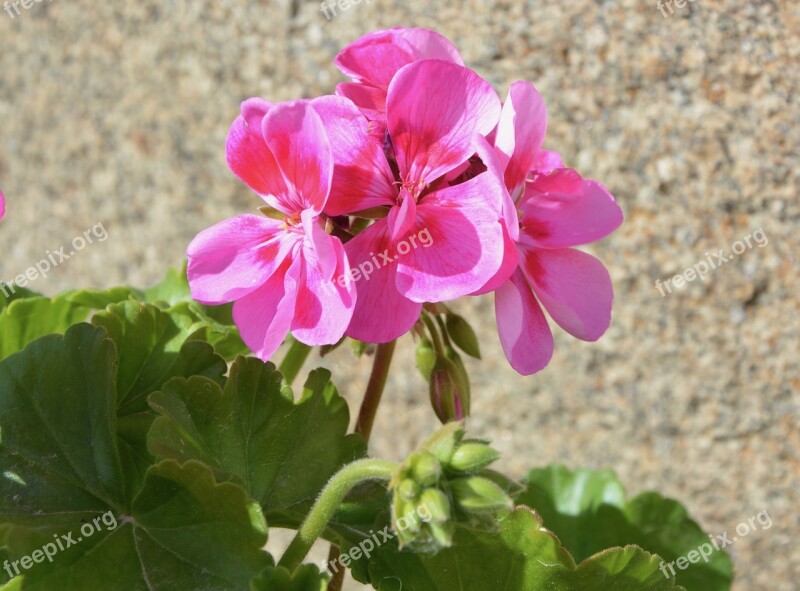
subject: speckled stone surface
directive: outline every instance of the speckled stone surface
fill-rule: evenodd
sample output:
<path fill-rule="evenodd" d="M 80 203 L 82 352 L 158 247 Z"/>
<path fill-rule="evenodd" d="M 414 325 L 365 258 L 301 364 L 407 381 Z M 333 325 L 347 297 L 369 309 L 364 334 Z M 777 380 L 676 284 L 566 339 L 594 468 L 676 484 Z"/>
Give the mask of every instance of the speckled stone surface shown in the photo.
<path fill-rule="evenodd" d="M 331 62 L 338 49 L 365 32 L 394 25 L 434 26 L 458 44 L 466 61 L 495 84 L 502 95 L 517 78 L 534 81 L 549 105 L 548 145 L 586 176 L 599 179 L 618 197 L 627 221 L 613 237 L 588 249 L 606 261 L 617 288 L 613 326 L 598 344 L 581 343 L 557 331 L 555 359 L 544 373 L 522 379 L 507 366 L 496 339 L 490 298 L 459 302 L 457 306 L 480 318 L 484 361 L 470 364 L 474 383 L 472 433 L 493 438 L 504 454 L 503 467 L 518 476 L 532 466 L 558 461 L 572 466 L 613 467 L 633 493 L 653 489 L 683 501 L 709 534 L 729 531 L 761 510 L 769 510 L 774 526 L 738 540 L 730 549 L 737 571 L 736 590 L 795 591 L 800 579 L 800 436 L 799 432 L 800 242 L 800 4 L 788 1 L 697 0 L 665 18 L 650 0 L 399 2 L 376 0 L 355 5 L 328 23 L 316 2 L 145 1 L 124 3 L 58 0 L 37 3 L 14 19 L 0 12 L 0 185 L 8 200 L 8 218 L 0 224 L 0 278 L 9 279 L 98 223 L 108 230 L 108 240 L 90 245 L 30 287 L 51 294 L 68 287 L 155 283 L 199 230 L 229 215 L 253 211 L 260 203 L 225 168 L 224 139 L 241 100 L 256 94 L 275 101 L 330 92 L 341 78 Z M 376 427 L 372 452 L 399 459 L 435 428 L 425 389 L 414 369 L 411 343 L 405 340 Z M 769 244 L 748 249 L 706 277 L 662 298 L 653 282 L 665 280 L 762 228 Z M 341 349 L 326 362 L 338 372 L 341 389 L 355 405 L 364 386 L 370 363 Z"/>

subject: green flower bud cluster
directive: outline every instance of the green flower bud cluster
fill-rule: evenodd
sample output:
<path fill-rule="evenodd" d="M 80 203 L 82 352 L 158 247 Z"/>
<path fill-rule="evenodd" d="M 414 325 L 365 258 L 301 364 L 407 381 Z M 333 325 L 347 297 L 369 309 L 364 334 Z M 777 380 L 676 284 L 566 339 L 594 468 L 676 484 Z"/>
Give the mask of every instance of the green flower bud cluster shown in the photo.
<path fill-rule="evenodd" d="M 514 506 L 505 490 L 490 478 L 486 468 L 500 456 L 485 441 L 465 440 L 463 423 L 448 423 L 396 469 L 389 487 L 393 493 L 392 524 L 401 546 L 412 546 L 417 551 L 434 551 L 451 546 L 457 523 L 467 523 L 471 525 L 493 526 L 497 512 Z"/>

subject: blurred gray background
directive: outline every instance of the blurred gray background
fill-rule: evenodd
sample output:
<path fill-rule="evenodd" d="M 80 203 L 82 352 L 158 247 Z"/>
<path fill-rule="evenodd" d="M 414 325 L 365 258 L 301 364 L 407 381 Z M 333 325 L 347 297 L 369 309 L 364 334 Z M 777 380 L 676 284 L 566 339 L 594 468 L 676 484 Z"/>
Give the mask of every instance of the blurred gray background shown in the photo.
<path fill-rule="evenodd" d="M 607 264 L 616 286 L 613 326 L 599 343 L 581 343 L 556 330 L 556 354 L 546 371 L 524 379 L 509 368 L 498 345 L 490 297 L 456 303 L 479 324 L 485 360 L 469 363 L 474 383 L 472 433 L 492 438 L 505 455 L 501 466 L 519 477 L 529 468 L 551 462 L 615 469 L 632 494 L 651 489 L 681 500 L 708 533 L 720 534 L 766 509 L 774 526 L 740 539 L 730 549 L 738 573 L 735 590 L 794 591 L 800 579 L 800 493 L 799 261 L 800 3 L 787 1 L 698 0 L 664 18 L 653 0 L 491 1 L 439 2 L 364 0 L 328 22 L 318 2 L 136 1 L 57 0 L 35 4 L 14 18 L 0 12 L 0 186 L 8 200 L 8 216 L 0 225 L 0 279 L 10 279 L 93 226 L 103 224 L 109 238 L 89 246 L 29 287 L 50 294 L 72 287 L 152 284 L 180 259 L 195 233 L 227 216 L 254 211 L 261 203 L 226 168 L 223 140 L 243 98 L 258 95 L 276 101 L 329 93 L 342 78 L 331 62 L 340 48 L 368 31 L 398 25 L 435 27 L 457 44 L 467 62 L 495 85 L 503 98 L 511 81 L 531 80 L 545 97 L 551 115 L 546 147 L 560 151 L 568 165 L 611 188 L 627 217 L 618 233 L 589 249 Z M 396 367 L 377 421 L 372 451 L 399 460 L 436 426 L 423 382 L 413 367 L 413 346 L 408 338 L 401 343 Z M 707 277 L 663 297 L 654 286 L 761 228 L 769 244 L 748 249 Z M 342 349 L 325 362 L 336 370 L 342 391 L 354 405 L 363 391 L 370 364 Z"/>

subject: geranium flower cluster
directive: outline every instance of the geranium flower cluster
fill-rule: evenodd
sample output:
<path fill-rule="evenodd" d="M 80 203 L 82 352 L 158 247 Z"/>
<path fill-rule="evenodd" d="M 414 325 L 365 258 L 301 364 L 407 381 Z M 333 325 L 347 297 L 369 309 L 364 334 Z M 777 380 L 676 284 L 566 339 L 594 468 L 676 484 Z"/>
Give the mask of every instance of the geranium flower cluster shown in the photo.
<path fill-rule="evenodd" d="M 264 200 L 263 215 L 240 215 L 201 232 L 188 247 L 188 275 L 194 299 L 212 305 L 234 302 L 232 314 L 246 344 L 264 361 L 272 356 L 288 334 L 311 346 L 337 343 L 344 335 L 372 343 L 390 342 L 409 331 L 419 319 L 424 304 L 494 292 L 498 330 L 505 353 L 514 369 L 526 375 L 544 368 L 552 356 L 553 338 L 542 307 L 559 326 L 581 340 L 596 340 L 609 326 L 613 293 L 609 274 L 597 259 L 572 247 L 593 242 L 613 232 L 622 223 L 622 212 L 607 189 L 564 166 L 558 154 L 543 149 L 547 117 L 543 99 L 530 82 L 514 82 L 504 103 L 486 80 L 465 66 L 456 48 L 436 31 L 398 28 L 369 34 L 342 50 L 335 64 L 352 80 L 338 85 L 335 96 L 273 104 L 257 97 L 244 102 L 227 138 L 227 161 L 232 171 Z"/>

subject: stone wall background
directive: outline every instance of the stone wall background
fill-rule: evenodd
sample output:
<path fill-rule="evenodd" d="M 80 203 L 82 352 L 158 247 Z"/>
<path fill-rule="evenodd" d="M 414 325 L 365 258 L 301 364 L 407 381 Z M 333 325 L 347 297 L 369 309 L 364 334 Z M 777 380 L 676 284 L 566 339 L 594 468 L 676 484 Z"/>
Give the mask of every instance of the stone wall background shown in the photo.
<path fill-rule="evenodd" d="M 472 433 L 492 437 L 505 455 L 502 467 L 520 476 L 529 467 L 556 461 L 572 466 L 613 467 L 633 494 L 650 488 L 680 499 L 709 533 L 721 533 L 765 509 L 775 524 L 730 546 L 738 574 L 735 590 L 794 591 L 800 572 L 800 552 L 796 544 L 800 504 L 800 374 L 798 362 L 800 264 L 798 260 L 800 108 L 800 4 L 789 1 L 698 0 L 665 19 L 651 0 L 487 1 L 438 2 L 367 0 L 327 22 L 317 2 L 143 1 L 123 3 L 59 0 L 37 3 L 14 19 L 0 12 L 0 185 L 8 200 L 8 216 L 0 228 L 0 278 L 9 279 L 98 222 L 108 230 L 108 240 L 89 247 L 31 286 L 48 294 L 76 286 L 148 285 L 157 281 L 199 230 L 225 217 L 255 209 L 260 202 L 226 170 L 223 140 L 243 98 L 259 95 L 276 101 L 331 92 L 341 77 L 331 62 L 339 48 L 370 30 L 398 25 L 435 27 L 459 46 L 466 61 L 504 93 L 514 79 L 532 80 L 545 97 L 551 115 L 547 147 L 559 150 L 569 165 L 609 186 L 626 213 L 626 223 L 613 237 L 589 249 L 605 261 L 616 283 L 615 319 L 599 344 L 581 343 L 556 330 L 556 355 L 548 369 L 533 378 L 520 378 L 507 366 L 496 338 L 490 298 L 460 302 L 458 306 L 479 317 L 485 360 L 470 364 L 474 383 Z M 375 429 L 373 452 L 401 458 L 435 427 L 423 383 L 414 370 L 411 344 L 405 341 Z M 667 278 L 761 228 L 770 244 L 750 249 L 706 278 L 663 298 L 654 281 Z M 325 361 L 341 374 L 340 387 L 355 405 L 365 384 L 369 364 L 342 351 Z"/>

